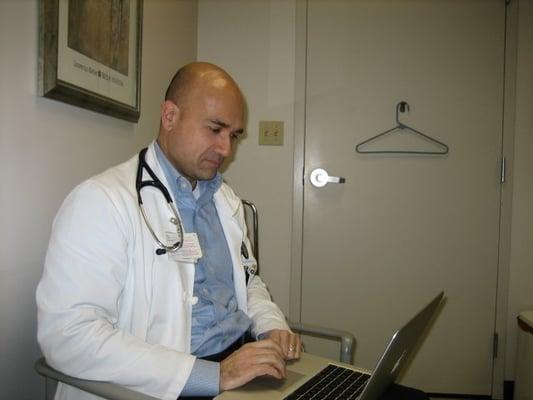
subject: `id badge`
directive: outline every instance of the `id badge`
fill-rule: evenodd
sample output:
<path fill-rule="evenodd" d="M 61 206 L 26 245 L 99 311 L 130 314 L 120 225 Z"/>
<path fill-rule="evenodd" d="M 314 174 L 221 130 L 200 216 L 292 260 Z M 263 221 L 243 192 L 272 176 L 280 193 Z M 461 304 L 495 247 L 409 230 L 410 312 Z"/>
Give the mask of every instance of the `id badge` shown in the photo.
<path fill-rule="evenodd" d="M 197 235 L 196 233 L 184 233 L 183 243 L 182 247 L 178 250 L 173 252 L 167 252 L 169 261 L 175 261 L 189 263 L 195 263 L 203 256 L 202 252 Z M 177 241 L 178 237 L 177 232 L 167 232 L 166 235 L 168 242 L 173 242 Z"/>
<path fill-rule="evenodd" d="M 256 274 L 257 270 L 257 264 L 253 258 L 245 259 L 247 258 L 241 257 L 242 259 L 242 264 L 244 268 L 249 275 L 249 280 Z"/>

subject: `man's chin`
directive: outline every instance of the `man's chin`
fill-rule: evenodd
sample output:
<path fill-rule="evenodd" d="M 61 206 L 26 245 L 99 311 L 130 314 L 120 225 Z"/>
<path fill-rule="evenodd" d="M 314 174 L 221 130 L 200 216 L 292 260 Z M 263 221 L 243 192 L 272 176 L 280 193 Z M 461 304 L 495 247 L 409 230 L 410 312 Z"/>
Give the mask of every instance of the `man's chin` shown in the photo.
<path fill-rule="evenodd" d="M 218 171 L 218 169 L 216 169 L 212 171 L 202 171 L 202 173 L 198 175 L 198 180 L 205 180 L 205 181 L 213 179 L 216 175 Z"/>

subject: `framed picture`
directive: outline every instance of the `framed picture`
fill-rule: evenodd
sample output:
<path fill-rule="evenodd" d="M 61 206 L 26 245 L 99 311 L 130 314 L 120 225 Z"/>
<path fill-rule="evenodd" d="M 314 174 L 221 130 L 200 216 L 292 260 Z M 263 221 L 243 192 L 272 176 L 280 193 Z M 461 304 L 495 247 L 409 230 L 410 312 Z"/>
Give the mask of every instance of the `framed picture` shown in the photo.
<path fill-rule="evenodd" d="M 39 95 L 51 98 L 136 123 L 140 115 L 142 18 L 142 0 L 40 0 L 39 31 Z"/>

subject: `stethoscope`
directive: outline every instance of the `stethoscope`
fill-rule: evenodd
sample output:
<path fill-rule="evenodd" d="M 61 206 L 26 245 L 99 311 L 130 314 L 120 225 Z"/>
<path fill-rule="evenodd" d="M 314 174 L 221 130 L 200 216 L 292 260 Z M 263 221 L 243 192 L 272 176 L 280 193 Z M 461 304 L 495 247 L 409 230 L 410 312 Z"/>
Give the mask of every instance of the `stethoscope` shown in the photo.
<path fill-rule="evenodd" d="M 136 177 L 136 188 L 138 204 L 145 223 L 149 231 L 156 242 L 161 247 L 155 250 L 157 255 L 162 255 L 168 252 L 174 252 L 182 248 L 184 237 L 184 230 L 181 219 L 170 195 L 167 189 L 146 162 L 145 157 L 148 148 L 144 148 L 139 153 L 138 167 Z M 141 195 L 141 190 L 149 185 L 161 191 L 168 205 L 174 216 L 171 218 L 171 222 L 176 225 L 178 239 L 174 244 L 168 245 L 164 244 L 156 235 L 149 221 L 145 212 Z M 245 279 L 247 284 L 251 276 L 257 272 L 257 267 L 245 266 Z M 252 260 L 245 243 L 241 243 L 241 255 L 245 261 Z M 147 172 L 152 179 L 143 181 L 142 179 L 143 173 L 143 168 Z"/>
<path fill-rule="evenodd" d="M 145 223 L 152 236 L 160 248 L 156 249 L 156 255 L 162 255 L 168 252 L 174 252 L 178 250 L 183 246 L 184 234 L 184 230 L 181 219 L 170 195 L 167 189 L 157 177 L 145 160 L 145 155 L 147 151 L 146 147 L 139 152 L 139 159 L 136 180 L 136 188 L 138 204 Z M 166 201 L 169 208 L 172 212 L 173 216 L 170 221 L 176 226 L 177 234 L 178 237 L 176 242 L 169 245 L 162 242 L 155 233 L 148 219 L 144 209 L 141 193 L 141 189 L 148 186 L 153 187 L 161 191 Z M 152 179 L 143 181 L 143 168 Z"/>

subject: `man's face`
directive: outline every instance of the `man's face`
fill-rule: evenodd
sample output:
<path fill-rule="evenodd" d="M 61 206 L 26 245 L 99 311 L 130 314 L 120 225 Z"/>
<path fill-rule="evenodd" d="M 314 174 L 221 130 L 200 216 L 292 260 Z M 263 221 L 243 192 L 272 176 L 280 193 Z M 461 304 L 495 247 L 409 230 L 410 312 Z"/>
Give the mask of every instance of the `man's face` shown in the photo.
<path fill-rule="evenodd" d="M 197 180 L 208 180 L 213 178 L 227 156 L 231 154 L 234 142 L 243 131 L 243 102 L 240 92 L 230 87 L 207 87 L 192 91 L 185 104 L 178 108 L 179 112 L 170 134 L 168 153 L 170 160 L 180 173 L 186 177 L 194 186 Z"/>

